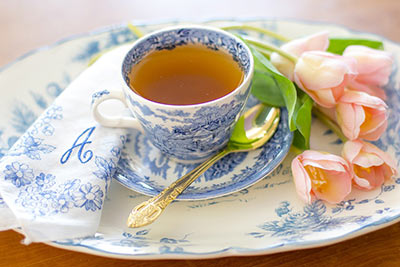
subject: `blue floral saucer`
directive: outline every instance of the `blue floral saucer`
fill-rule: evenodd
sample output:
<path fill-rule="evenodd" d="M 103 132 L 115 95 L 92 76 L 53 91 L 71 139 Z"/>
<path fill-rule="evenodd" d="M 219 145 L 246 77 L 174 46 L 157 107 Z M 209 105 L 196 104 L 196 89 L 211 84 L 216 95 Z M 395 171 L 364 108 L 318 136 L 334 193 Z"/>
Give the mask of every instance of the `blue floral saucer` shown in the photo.
<path fill-rule="evenodd" d="M 177 198 L 184 200 L 195 200 L 206 199 L 223 196 L 243 189 L 255 183 L 273 171 L 282 161 L 288 153 L 291 143 L 293 134 L 290 132 L 287 121 L 287 111 L 283 110 L 281 117 L 280 123 L 276 132 L 270 140 L 262 147 L 256 150 L 248 152 L 234 153 L 226 156 L 216 163 L 202 175 Z M 187 173 L 199 164 L 187 164 L 175 162 L 164 155 L 149 142 L 148 138 L 138 131 L 132 130 L 129 139 L 123 152 L 115 175 L 115 179 L 125 186 L 135 191 L 146 195 L 155 196 L 174 181 Z M 251 97 L 247 106 L 253 106 L 256 102 Z"/>

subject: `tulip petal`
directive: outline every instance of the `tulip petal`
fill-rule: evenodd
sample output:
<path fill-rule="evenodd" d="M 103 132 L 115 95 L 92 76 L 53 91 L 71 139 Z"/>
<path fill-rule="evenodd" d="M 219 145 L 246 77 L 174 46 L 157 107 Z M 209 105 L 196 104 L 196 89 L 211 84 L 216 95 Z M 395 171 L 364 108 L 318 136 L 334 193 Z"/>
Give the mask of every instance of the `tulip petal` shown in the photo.
<path fill-rule="evenodd" d="M 344 158 L 349 162 L 354 174 L 354 184 L 359 188 L 366 190 L 371 190 L 382 185 L 384 181 L 398 175 L 398 173 L 394 159 L 374 145 L 363 141 L 358 140 L 354 141 L 347 141 L 344 146 L 342 153 Z"/>
<path fill-rule="evenodd" d="M 340 56 L 325 52 L 317 51 L 309 51 L 303 53 L 296 63 L 294 71 L 294 80 L 298 86 L 309 94 L 315 102 L 324 107 L 330 108 L 335 106 L 339 98 L 341 98 L 343 94 L 345 85 L 355 76 L 355 65 L 356 61 L 353 59 Z"/>
<path fill-rule="evenodd" d="M 368 107 L 362 106 L 364 110 L 364 113 L 366 118 L 363 123 L 360 127 L 360 130 L 362 134 L 367 134 L 371 132 L 375 131 L 375 129 L 383 125 L 387 120 L 386 112 L 381 110 L 373 109 Z"/>
<path fill-rule="evenodd" d="M 294 80 L 293 75 L 295 64 L 291 61 L 284 57 L 283 57 L 277 53 L 275 53 L 275 52 L 271 54 L 270 60 L 273 65 L 277 68 L 279 72 L 285 76 L 287 78 L 292 81 Z"/>
<path fill-rule="evenodd" d="M 387 122 L 387 107 L 384 101 L 377 97 L 371 96 L 366 93 L 352 90 L 345 90 L 343 96 L 341 97 L 337 106 L 337 119 L 338 123 L 346 137 L 353 140 L 361 137 L 368 140 L 377 140 L 379 138 L 386 128 Z M 348 106 L 348 104 L 352 106 L 353 110 Z"/>
<path fill-rule="evenodd" d="M 291 41 L 281 46 L 281 49 L 295 56 L 299 57 L 303 53 L 307 51 L 312 51 L 317 50 L 324 51 L 328 48 L 329 44 L 328 32 L 324 31 L 312 35 L 297 39 Z M 293 74 L 295 66 L 293 62 L 275 52 L 271 54 L 270 60 L 272 64 L 286 77 L 292 81 L 294 80 Z"/>
<path fill-rule="evenodd" d="M 353 58 L 357 60 L 357 70 L 358 74 L 356 79 L 360 82 L 368 85 L 379 86 L 383 86 L 388 82 L 391 71 L 393 60 L 391 54 L 385 51 L 379 50 L 374 49 L 363 46 L 357 45 L 348 46 L 343 53 L 343 56 Z"/>
<path fill-rule="evenodd" d="M 291 167 L 295 185 L 298 196 L 306 203 L 310 204 L 312 202 L 311 193 L 311 183 L 310 178 L 308 174 L 304 168 L 299 160 L 300 155 L 299 157 L 298 155 L 292 162 Z"/>
<path fill-rule="evenodd" d="M 338 203 L 342 201 L 351 191 L 351 179 L 349 179 L 349 174 L 342 172 L 330 171 L 325 173 L 325 178 L 327 182 L 325 186 L 319 190 L 313 190 L 313 192 L 318 199 L 322 199 L 330 203 Z"/>
<path fill-rule="evenodd" d="M 396 177 L 398 174 L 396 168 L 392 168 L 387 164 L 383 164 L 385 165 L 381 166 L 383 174 L 385 178 L 385 180 L 389 180 L 393 177 Z"/>
<path fill-rule="evenodd" d="M 355 175 L 353 179 L 353 183 L 355 184 L 357 188 L 366 190 L 370 190 L 373 189 L 373 188 L 367 179 L 361 178 Z"/>
<path fill-rule="evenodd" d="M 348 141 L 344 144 L 342 152 L 342 155 L 344 159 L 351 163 L 356 157 L 360 152 L 363 147 L 363 143 L 362 142 L 358 140 L 353 140 L 355 141 Z"/>
<path fill-rule="evenodd" d="M 307 160 L 315 162 L 322 162 L 320 163 L 327 162 L 332 162 L 337 164 L 341 164 L 346 166 L 348 165 L 346 161 L 341 157 L 328 153 L 311 150 L 306 150 L 301 154 L 302 162 L 307 162 Z M 322 163 L 323 168 L 328 168 L 328 165 L 323 165 Z M 337 170 L 334 168 L 332 168 L 332 170 Z"/>
<path fill-rule="evenodd" d="M 361 149 L 367 153 L 372 153 L 378 156 L 383 159 L 386 164 L 391 167 L 393 171 L 393 175 L 398 175 L 397 165 L 393 158 L 388 155 L 388 154 L 381 150 L 379 148 L 372 144 L 371 143 L 363 142 L 363 149 Z"/>
<path fill-rule="evenodd" d="M 308 92 L 309 94 L 313 100 L 323 107 L 327 108 L 331 108 L 335 106 L 336 100 L 333 94 L 331 89 L 320 89 L 322 90 L 314 91 L 310 91 L 306 90 L 307 94 Z"/>
<path fill-rule="evenodd" d="M 388 125 L 387 120 L 384 120 L 382 125 L 381 125 L 377 128 L 372 131 L 371 131 L 367 133 L 360 133 L 359 137 L 364 139 L 366 140 L 373 141 L 377 141 L 385 131 Z"/>
<path fill-rule="evenodd" d="M 372 108 L 383 110 L 385 110 L 387 107 L 386 103 L 381 99 L 377 97 L 372 96 L 366 93 L 352 90 L 345 90 L 341 98 L 340 97 L 340 102 L 360 105 Z"/>
<path fill-rule="evenodd" d="M 358 80 L 351 80 L 347 85 L 348 88 L 352 90 L 364 92 L 368 94 L 379 98 L 383 100 L 386 100 L 387 98 L 385 91 L 381 88 L 373 85 L 367 85 L 357 81 Z"/>
<path fill-rule="evenodd" d="M 365 168 L 367 168 L 375 166 L 379 166 L 383 164 L 384 164 L 384 160 L 376 155 L 377 154 L 367 153 L 362 151 L 353 159 L 352 163 L 362 167 Z"/>
<path fill-rule="evenodd" d="M 346 172 L 346 168 L 341 164 L 335 161 L 336 162 L 320 160 L 316 161 L 308 160 L 304 159 L 302 162 L 304 166 L 311 166 L 322 169 L 330 171 Z"/>
<path fill-rule="evenodd" d="M 320 51 L 310 51 L 302 54 L 297 63 L 295 67 L 295 75 L 299 76 L 302 83 L 308 90 L 318 90 L 324 88 L 329 88 L 338 86 L 342 83 L 344 79 L 344 75 L 349 72 L 349 68 L 346 62 L 342 61 L 339 56 L 334 56 L 333 54 L 318 52 Z"/>
<path fill-rule="evenodd" d="M 328 32 L 327 31 L 323 31 L 305 37 L 293 40 L 285 44 L 281 47 L 283 50 L 288 52 L 294 55 L 299 56 L 303 53 L 307 51 L 324 51 L 328 48 L 329 44 Z"/>
<path fill-rule="evenodd" d="M 382 172 L 382 167 L 372 167 L 367 170 L 356 167 L 354 168 L 357 169 L 354 181 L 358 188 L 365 190 L 371 190 L 381 186 L 385 180 L 383 170 Z"/>
<path fill-rule="evenodd" d="M 340 127 L 344 135 L 351 140 L 357 139 L 360 133 L 360 127 L 365 119 L 365 114 L 363 108 L 360 106 L 339 102 L 336 107 L 337 115 L 337 120 Z"/>

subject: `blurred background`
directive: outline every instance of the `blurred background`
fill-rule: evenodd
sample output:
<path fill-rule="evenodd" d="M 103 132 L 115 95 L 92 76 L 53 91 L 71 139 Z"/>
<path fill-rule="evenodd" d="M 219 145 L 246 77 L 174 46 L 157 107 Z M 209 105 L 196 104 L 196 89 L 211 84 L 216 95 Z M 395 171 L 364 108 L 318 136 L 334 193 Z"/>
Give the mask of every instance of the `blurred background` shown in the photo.
<path fill-rule="evenodd" d="M 376 33 L 400 42 L 399 28 L 400 22 L 400 0 L 394 0 L 283 0 L 203 0 L 199 1 L 191 0 L 67 0 L 0 0 L 0 31 L 1 35 L 0 50 L 0 67 L 33 49 L 52 43 L 66 37 L 91 31 L 105 26 L 133 21 L 144 22 L 155 22 L 176 19 L 194 22 L 212 18 L 248 18 L 253 17 L 286 18 L 329 22 L 343 25 L 356 30 Z"/>

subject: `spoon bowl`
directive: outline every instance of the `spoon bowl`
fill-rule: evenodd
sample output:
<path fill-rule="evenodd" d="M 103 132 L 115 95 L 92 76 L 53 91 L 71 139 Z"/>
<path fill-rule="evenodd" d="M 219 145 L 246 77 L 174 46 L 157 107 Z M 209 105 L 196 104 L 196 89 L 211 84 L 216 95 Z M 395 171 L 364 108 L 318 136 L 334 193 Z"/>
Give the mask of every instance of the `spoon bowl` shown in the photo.
<path fill-rule="evenodd" d="M 263 145 L 271 138 L 275 131 L 279 123 L 280 115 L 280 109 L 274 107 L 266 106 L 263 104 L 258 104 L 247 111 L 241 118 L 244 123 L 242 130 L 240 124 L 235 125 L 234 133 L 244 130 L 244 136 L 237 135 L 233 134 L 228 143 L 227 147 L 235 151 L 231 152 L 248 151 L 253 150 Z"/>

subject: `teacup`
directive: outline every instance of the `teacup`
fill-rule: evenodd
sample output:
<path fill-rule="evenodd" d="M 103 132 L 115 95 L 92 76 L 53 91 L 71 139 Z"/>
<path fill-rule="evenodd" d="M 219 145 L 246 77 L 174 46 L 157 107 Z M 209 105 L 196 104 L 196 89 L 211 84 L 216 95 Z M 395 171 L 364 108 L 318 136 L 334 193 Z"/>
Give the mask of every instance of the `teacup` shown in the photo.
<path fill-rule="evenodd" d="M 135 128 L 142 131 L 154 146 L 173 159 L 183 162 L 196 162 L 206 159 L 225 146 L 228 141 L 234 126 L 240 116 L 249 95 L 254 68 L 253 58 L 249 49 L 242 40 L 231 34 L 216 28 L 200 26 L 180 26 L 171 28 L 166 28 L 149 34 L 137 40 L 126 55 L 122 64 L 122 75 L 123 81 L 122 90 L 104 93 L 95 98 L 92 107 L 94 117 L 102 126 L 113 127 Z M 165 104 L 149 100 L 143 97 L 130 88 L 130 75 L 132 68 L 154 51 L 169 50 L 188 45 L 194 45 L 217 51 L 222 51 L 228 54 L 232 60 L 238 65 L 243 73 L 242 82 L 231 92 L 217 99 L 202 103 L 186 105 Z M 117 99 L 124 103 L 132 113 L 133 117 L 111 117 L 101 114 L 98 110 L 98 104 L 109 99 Z"/>

